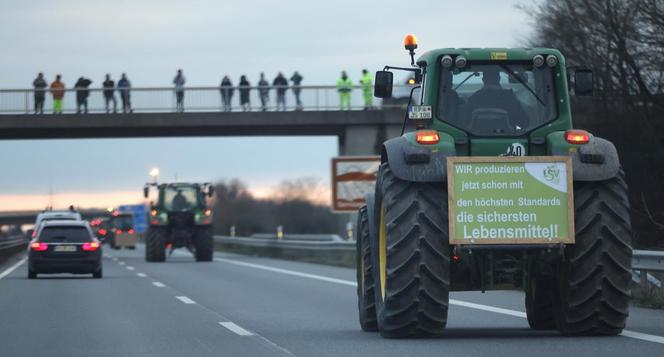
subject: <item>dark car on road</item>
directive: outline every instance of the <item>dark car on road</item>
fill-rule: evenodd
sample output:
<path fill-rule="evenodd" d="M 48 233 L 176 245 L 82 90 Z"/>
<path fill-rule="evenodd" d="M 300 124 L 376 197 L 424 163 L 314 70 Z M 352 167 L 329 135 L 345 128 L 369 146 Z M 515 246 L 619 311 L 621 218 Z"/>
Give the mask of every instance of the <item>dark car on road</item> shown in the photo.
<path fill-rule="evenodd" d="M 71 273 L 76 274 L 92 274 L 94 278 L 102 278 L 102 254 L 100 241 L 96 238 L 87 222 L 83 221 L 47 221 L 40 226 L 35 238 L 30 243 L 28 255 L 28 278 L 33 279 L 39 274 Z"/>

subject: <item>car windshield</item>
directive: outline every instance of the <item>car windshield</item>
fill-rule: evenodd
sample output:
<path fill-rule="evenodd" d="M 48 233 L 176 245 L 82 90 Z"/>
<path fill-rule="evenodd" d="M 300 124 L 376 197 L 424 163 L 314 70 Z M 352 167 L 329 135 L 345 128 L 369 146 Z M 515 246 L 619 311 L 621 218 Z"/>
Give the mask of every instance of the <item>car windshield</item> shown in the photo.
<path fill-rule="evenodd" d="M 92 239 L 90 234 L 87 228 L 79 226 L 63 227 L 65 226 L 55 226 L 53 227 L 47 227 L 42 230 L 38 240 L 45 243 L 79 243 L 90 242 Z"/>
<path fill-rule="evenodd" d="M 120 215 L 122 216 L 117 216 L 113 218 L 113 228 L 124 230 L 128 230 L 133 228 L 133 217 L 130 215 Z"/>
<path fill-rule="evenodd" d="M 556 118 L 557 114 L 552 69 L 546 66 L 535 68 L 530 62 L 507 62 L 498 64 L 482 62 L 470 63 L 462 69 L 452 68 L 443 68 L 439 95 L 438 118 L 473 135 L 482 136 L 520 136 Z"/>
<path fill-rule="evenodd" d="M 183 211 L 191 209 L 195 207 L 197 202 L 197 196 L 198 190 L 194 187 L 166 187 L 164 191 L 164 200 L 165 208 L 170 211 Z"/>

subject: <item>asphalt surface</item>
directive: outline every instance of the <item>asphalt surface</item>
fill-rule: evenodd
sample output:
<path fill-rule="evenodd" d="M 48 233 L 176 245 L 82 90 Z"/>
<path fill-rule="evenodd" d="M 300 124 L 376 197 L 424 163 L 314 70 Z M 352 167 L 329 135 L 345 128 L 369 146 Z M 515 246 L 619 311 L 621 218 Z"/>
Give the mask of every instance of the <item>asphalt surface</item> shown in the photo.
<path fill-rule="evenodd" d="M 54 275 L 28 281 L 26 264 L 14 261 L 0 267 L 0 356 L 293 356 L 460 356 L 624 356 L 629 355 L 664 356 L 664 311 L 633 307 L 624 337 L 562 337 L 556 331 L 544 332 L 530 330 L 524 317 L 523 294 L 518 292 L 453 293 L 447 330 L 442 337 L 423 339 L 387 340 L 374 333 L 361 332 L 357 321 L 354 270 L 320 265 L 217 253 L 214 263 L 198 263 L 186 252 L 177 253 L 165 263 L 145 263 L 142 249 L 114 251 L 104 246 L 104 279 L 94 279 L 88 276 Z"/>

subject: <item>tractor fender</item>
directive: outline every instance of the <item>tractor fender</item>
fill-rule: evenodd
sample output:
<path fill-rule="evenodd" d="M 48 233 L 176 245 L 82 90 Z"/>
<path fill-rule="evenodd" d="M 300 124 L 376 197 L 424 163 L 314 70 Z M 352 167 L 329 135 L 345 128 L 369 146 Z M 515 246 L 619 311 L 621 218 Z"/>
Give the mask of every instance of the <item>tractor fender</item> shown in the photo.
<path fill-rule="evenodd" d="M 453 142 L 449 143 L 442 140 L 440 145 L 425 146 L 413 144 L 405 135 L 387 140 L 383 145 L 381 157 L 382 162 L 388 162 L 391 170 L 396 177 L 402 180 L 412 182 L 446 182 L 447 176 L 447 157 L 456 155 Z"/>
<path fill-rule="evenodd" d="M 608 180 L 616 176 L 620 169 L 620 163 L 618 154 L 616 148 L 610 141 L 597 137 L 593 136 L 587 144 L 579 146 L 573 151 L 568 149 L 559 148 L 552 150 L 554 155 L 568 155 L 572 157 L 573 161 L 573 177 L 574 181 L 601 181 Z"/>

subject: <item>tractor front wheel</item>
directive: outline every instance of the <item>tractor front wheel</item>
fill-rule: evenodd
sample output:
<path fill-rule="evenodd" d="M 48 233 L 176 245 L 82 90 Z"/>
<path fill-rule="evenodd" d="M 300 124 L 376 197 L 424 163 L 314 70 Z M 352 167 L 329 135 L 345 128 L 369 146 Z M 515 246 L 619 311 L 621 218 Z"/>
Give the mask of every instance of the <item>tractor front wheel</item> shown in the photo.
<path fill-rule="evenodd" d="M 367 207 L 363 206 L 358 212 L 356 250 L 357 289 L 359 317 L 360 325 L 363 331 L 373 332 L 378 330 L 376 317 L 375 294 L 375 286 L 373 274 L 373 268 L 370 247 L 369 224 L 368 220 Z"/>
<path fill-rule="evenodd" d="M 204 226 L 195 228 L 194 237 L 195 255 L 196 261 L 203 262 L 208 262 L 213 260 L 214 243 L 212 231 L 212 226 Z"/>

